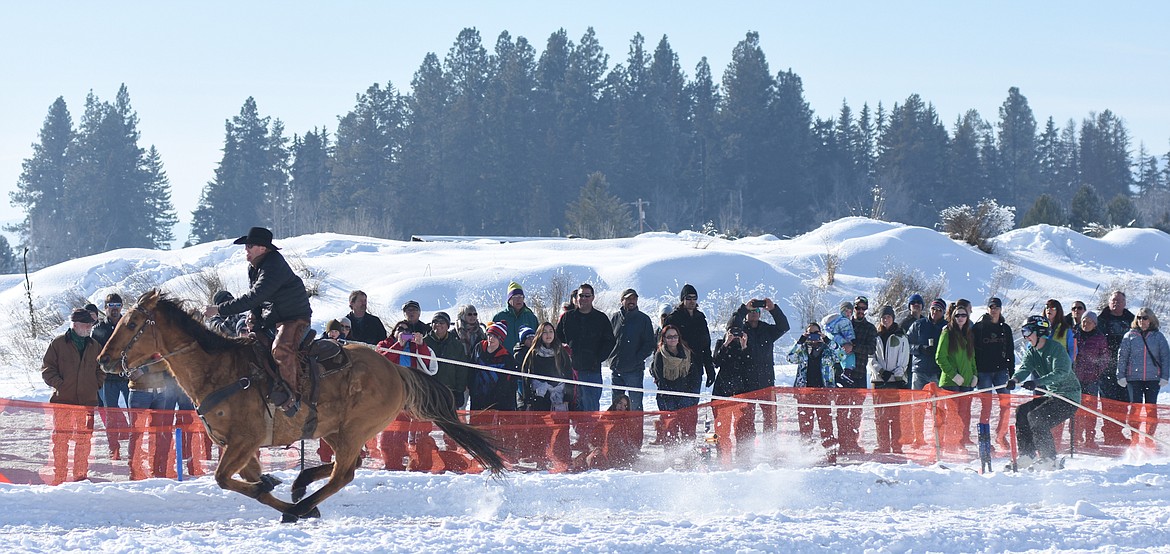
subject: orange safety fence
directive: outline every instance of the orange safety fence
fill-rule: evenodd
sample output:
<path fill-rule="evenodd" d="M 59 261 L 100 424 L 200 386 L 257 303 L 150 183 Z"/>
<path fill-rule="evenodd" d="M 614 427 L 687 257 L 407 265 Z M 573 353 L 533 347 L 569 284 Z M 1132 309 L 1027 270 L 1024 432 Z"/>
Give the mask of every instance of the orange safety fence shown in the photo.
<path fill-rule="evenodd" d="M 998 395 L 982 394 L 955 398 L 935 387 L 928 391 L 772 388 L 741 395 L 765 404 L 720 400 L 673 412 L 460 412 L 466 421 L 486 431 L 497 442 L 512 471 L 570 472 L 591 469 L 626 468 L 644 471 L 749 467 L 762 463 L 793 467 L 870 461 L 892 463 L 965 463 L 979 460 L 977 423 L 989 423 L 993 453 L 999 468 L 1008 461 L 1008 426 L 1014 423 L 1015 408 L 1033 398 L 1025 394 Z M 176 428 L 182 432 L 184 474 L 196 476 L 213 472 L 219 457 L 195 412 L 91 408 L 0 399 L 0 483 L 51 484 L 87 479 L 97 482 L 177 476 L 174 442 Z M 1163 422 L 1170 418 L 1170 405 L 1135 405 L 1085 395 L 1083 404 L 1156 437 L 1157 443 L 1082 410 L 1052 432 L 1060 455 L 1120 456 L 1129 448 L 1157 449 L 1169 439 Z M 484 470 L 431 423 L 402 416 L 366 444 L 364 468 L 434 472 L 479 472 Z M 303 456 L 306 467 L 329 461 L 333 451 L 316 439 L 286 447 L 261 449 L 261 462 L 267 471 L 299 468 Z M 911 405 L 891 406 L 887 404 L 918 401 Z"/>

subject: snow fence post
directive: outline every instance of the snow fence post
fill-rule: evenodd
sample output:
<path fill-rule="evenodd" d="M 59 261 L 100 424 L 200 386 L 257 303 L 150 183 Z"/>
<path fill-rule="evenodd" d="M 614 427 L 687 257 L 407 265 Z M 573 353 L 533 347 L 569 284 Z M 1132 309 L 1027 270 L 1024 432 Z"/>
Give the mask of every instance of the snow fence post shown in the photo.
<path fill-rule="evenodd" d="M 175 459 L 177 480 L 181 482 L 184 480 L 183 471 L 183 456 L 182 429 L 177 427 L 174 431 L 175 435 Z"/>

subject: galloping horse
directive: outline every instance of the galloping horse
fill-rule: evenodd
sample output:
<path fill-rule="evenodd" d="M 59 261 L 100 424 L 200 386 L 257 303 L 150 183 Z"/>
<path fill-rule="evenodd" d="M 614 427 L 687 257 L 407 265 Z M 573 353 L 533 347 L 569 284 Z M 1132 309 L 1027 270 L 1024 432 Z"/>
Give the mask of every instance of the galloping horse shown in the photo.
<path fill-rule="evenodd" d="M 306 405 L 291 419 L 267 403 L 256 370 L 268 362 L 259 358 L 250 338 L 227 338 L 204 327 L 194 315 L 156 289 L 141 296 L 136 305 L 122 317 L 98 359 L 106 373 L 127 373 L 165 362 L 184 391 L 199 405 L 210 435 L 223 449 L 215 474 L 219 487 L 247 495 L 281 512 L 285 522 L 320 516 L 317 505 L 353 480 L 363 444 L 385 428 L 404 408 L 417 418 L 432 421 L 450 438 L 495 475 L 504 469 L 503 459 L 482 432 L 459 421 L 449 390 L 431 377 L 393 363 L 372 350 L 356 345 L 344 346 L 352 367 L 320 379 L 316 429 L 311 438 L 321 438 L 335 450 L 334 462 L 303 470 L 292 483 L 292 504 L 278 499 L 270 493 L 278 482 L 262 473 L 257 454 L 259 447 L 290 444 L 301 439 L 305 421 L 311 411 Z M 308 484 L 329 476 L 328 482 L 308 497 L 304 497 Z"/>

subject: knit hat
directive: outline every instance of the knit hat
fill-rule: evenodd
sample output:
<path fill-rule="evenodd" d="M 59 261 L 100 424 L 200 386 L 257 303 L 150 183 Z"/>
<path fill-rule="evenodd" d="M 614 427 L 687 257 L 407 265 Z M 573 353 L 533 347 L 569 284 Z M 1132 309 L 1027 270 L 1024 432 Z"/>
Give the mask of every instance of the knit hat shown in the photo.
<path fill-rule="evenodd" d="M 660 315 L 668 315 L 673 312 L 674 306 L 668 303 L 663 303 L 660 310 Z"/>
<path fill-rule="evenodd" d="M 839 312 L 843 314 L 844 312 L 852 311 L 854 307 L 853 302 L 845 301 L 840 304 L 839 308 Z"/>
<path fill-rule="evenodd" d="M 518 342 L 524 342 L 525 339 L 530 336 L 535 336 L 535 331 L 531 328 L 526 326 L 522 326 L 518 333 Z"/>
<path fill-rule="evenodd" d="M 685 300 L 688 296 L 693 295 L 697 297 L 697 291 L 694 286 L 688 283 L 683 286 L 680 293 L 680 301 Z"/>
<path fill-rule="evenodd" d="M 886 305 L 881 310 L 879 314 L 879 319 L 884 317 L 888 315 L 893 318 L 896 318 L 896 314 L 894 309 L 892 306 Z"/>
<path fill-rule="evenodd" d="M 338 320 L 340 324 L 344 327 L 352 327 L 352 324 L 348 317 L 343 317 Z"/>
<path fill-rule="evenodd" d="M 78 308 L 71 311 L 70 320 L 77 323 L 95 323 L 92 314 L 84 308 Z"/>
<path fill-rule="evenodd" d="M 220 290 L 214 294 L 213 299 L 213 304 L 217 305 L 234 300 L 234 296 L 229 292 L 225 290 Z"/>
<path fill-rule="evenodd" d="M 517 295 L 524 296 L 525 294 L 521 286 L 517 283 L 513 281 L 509 285 L 507 291 L 507 298 L 510 300 L 512 297 Z"/>
<path fill-rule="evenodd" d="M 910 296 L 907 305 L 908 306 L 912 305 L 916 303 L 920 305 L 926 305 L 923 298 L 920 294 L 916 293 Z"/>
<path fill-rule="evenodd" d="M 1097 322 L 1097 315 L 1092 311 L 1086 311 L 1082 316 L 1082 321 L 1086 319 L 1092 321 L 1095 325 Z"/>
<path fill-rule="evenodd" d="M 940 298 L 936 298 L 931 302 L 930 307 L 935 309 L 936 307 L 945 312 L 947 308 L 946 302 Z"/>
<path fill-rule="evenodd" d="M 451 322 L 451 318 L 446 312 L 440 311 L 435 313 L 432 317 L 432 323 L 436 321 L 442 321 L 448 324 L 452 323 Z"/>
<path fill-rule="evenodd" d="M 992 307 L 1002 307 L 1002 302 L 1000 298 L 996 297 L 989 297 L 986 304 L 989 308 Z"/>
<path fill-rule="evenodd" d="M 629 288 L 622 292 L 620 299 L 624 300 L 629 296 L 638 297 L 638 293 L 632 288 Z"/>
<path fill-rule="evenodd" d="M 502 321 L 491 322 L 487 327 L 487 333 L 494 335 L 502 341 L 507 337 L 508 332 L 506 322 Z"/>
<path fill-rule="evenodd" d="M 96 305 L 92 303 L 88 303 L 83 308 L 92 313 L 100 313 L 100 311 Z"/>
<path fill-rule="evenodd" d="M 404 304 L 401 311 L 407 311 L 413 309 L 417 310 L 421 310 L 420 304 L 414 300 L 410 300 Z"/>
<path fill-rule="evenodd" d="M 335 330 L 339 332 L 343 332 L 342 324 L 337 320 L 333 319 L 327 323 L 325 328 L 326 332 L 333 331 Z"/>

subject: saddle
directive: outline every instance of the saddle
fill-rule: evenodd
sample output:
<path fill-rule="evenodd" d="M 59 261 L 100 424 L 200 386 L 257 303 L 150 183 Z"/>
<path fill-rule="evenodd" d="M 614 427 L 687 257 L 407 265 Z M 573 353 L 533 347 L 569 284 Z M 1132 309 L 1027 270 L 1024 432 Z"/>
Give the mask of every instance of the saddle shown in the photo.
<path fill-rule="evenodd" d="M 352 364 L 349 356 L 338 342 L 328 338 L 317 339 L 315 330 L 309 329 L 298 348 L 298 390 L 294 391 L 310 409 L 303 428 L 303 436 L 310 438 L 317 425 L 316 409 L 319 398 L 319 383 L 322 378 L 341 372 L 350 368 Z M 252 343 L 257 359 L 261 361 L 262 371 L 267 375 L 269 387 L 265 398 L 270 398 L 278 389 L 289 387 L 280 376 L 279 370 L 271 351 L 271 344 L 259 339 Z"/>

